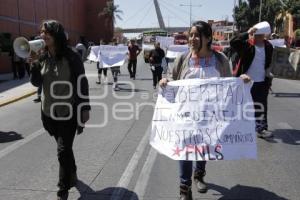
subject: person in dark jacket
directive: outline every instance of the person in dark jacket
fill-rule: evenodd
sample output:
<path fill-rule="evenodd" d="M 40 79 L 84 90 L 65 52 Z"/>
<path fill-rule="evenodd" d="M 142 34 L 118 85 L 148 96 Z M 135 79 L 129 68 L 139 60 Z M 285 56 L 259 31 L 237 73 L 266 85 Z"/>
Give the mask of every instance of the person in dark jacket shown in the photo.
<path fill-rule="evenodd" d="M 162 75 L 163 69 L 161 65 L 162 65 L 162 60 L 165 56 L 165 55 L 164 51 L 160 48 L 160 43 L 158 42 L 154 43 L 155 49 L 151 50 L 149 56 L 149 61 L 151 69 L 151 70 L 153 77 L 153 88 L 156 89 L 156 86 L 158 82 L 162 79 Z"/>
<path fill-rule="evenodd" d="M 268 131 L 267 112 L 267 100 L 272 78 L 270 72 L 269 72 L 272 59 L 273 48 L 271 44 L 265 39 L 265 34 L 259 32 L 257 28 L 251 27 L 248 31 L 237 36 L 233 38 L 230 42 L 231 47 L 239 54 L 240 60 L 239 66 L 234 70 L 236 72 L 235 75 L 238 76 L 245 73 L 252 79 L 254 83 L 252 87 L 251 92 L 253 100 L 255 106 L 256 128 L 257 136 L 261 138 L 268 138 L 273 136 L 272 132 Z"/>
<path fill-rule="evenodd" d="M 76 167 L 75 160 L 72 148 L 76 130 L 81 133 L 85 122 L 89 120 L 89 112 L 90 108 L 89 101 L 88 82 L 85 73 L 83 63 L 79 55 L 67 45 L 67 41 L 63 26 L 58 22 L 54 20 L 48 20 L 41 23 L 40 36 L 45 42 L 45 47 L 40 55 L 32 54 L 28 61 L 31 65 L 31 83 L 38 87 L 42 84 L 41 112 L 41 116 L 44 128 L 55 138 L 57 145 L 57 152 L 59 164 L 59 178 L 58 185 L 59 189 L 57 193 L 57 200 L 66 200 L 68 197 L 68 190 L 72 187 L 76 185 L 77 179 Z"/>

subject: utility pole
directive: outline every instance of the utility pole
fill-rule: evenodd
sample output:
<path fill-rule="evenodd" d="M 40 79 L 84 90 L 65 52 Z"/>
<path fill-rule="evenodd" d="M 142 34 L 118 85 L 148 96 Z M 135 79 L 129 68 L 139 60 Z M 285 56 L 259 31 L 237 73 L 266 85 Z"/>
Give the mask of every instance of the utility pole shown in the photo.
<path fill-rule="evenodd" d="M 190 26 L 192 26 L 192 7 L 200 7 L 203 5 L 193 5 L 191 1 L 192 0 L 190 0 L 190 4 L 180 4 L 180 6 L 189 6 L 190 21 Z"/>
<path fill-rule="evenodd" d="M 259 22 L 261 22 L 261 16 L 262 4 L 262 0 L 260 0 L 260 4 L 259 13 Z"/>

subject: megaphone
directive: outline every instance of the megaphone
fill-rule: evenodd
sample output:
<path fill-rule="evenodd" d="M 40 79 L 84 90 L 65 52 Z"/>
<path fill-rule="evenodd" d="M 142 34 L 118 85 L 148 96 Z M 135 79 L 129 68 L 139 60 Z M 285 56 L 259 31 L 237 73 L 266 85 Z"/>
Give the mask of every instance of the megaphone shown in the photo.
<path fill-rule="evenodd" d="M 28 58 L 30 55 L 33 50 L 36 53 L 41 49 L 45 47 L 45 43 L 43 39 L 40 39 L 29 41 L 25 38 L 23 37 L 19 37 L 15 39 L 13 45 L 14 50 L 17 55 L 22 58 Z"/>

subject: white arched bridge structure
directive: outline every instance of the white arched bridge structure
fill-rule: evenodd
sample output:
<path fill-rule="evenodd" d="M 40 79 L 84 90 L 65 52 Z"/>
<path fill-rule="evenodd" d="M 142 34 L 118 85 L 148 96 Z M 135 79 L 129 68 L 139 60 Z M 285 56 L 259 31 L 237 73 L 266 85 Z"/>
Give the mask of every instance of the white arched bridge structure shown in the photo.
<path fill-rule="evenodd" d="M 154 5 L 158 21 L 158 23 L 159 27 L 146 28 L 130 28 L 120 29 L 119 31 L 123 33 L 140 33 L 145 31 L 158 30 L 156 29 L 163 30 L 173 33 L 171 32 L 183 32 L 188 30 L 190 28 L 188 27 L 166 27 L 164 22 L 163 17 L 161 13 L 160 6 L 158 2 L 158 0 L 153 0 Z"/>

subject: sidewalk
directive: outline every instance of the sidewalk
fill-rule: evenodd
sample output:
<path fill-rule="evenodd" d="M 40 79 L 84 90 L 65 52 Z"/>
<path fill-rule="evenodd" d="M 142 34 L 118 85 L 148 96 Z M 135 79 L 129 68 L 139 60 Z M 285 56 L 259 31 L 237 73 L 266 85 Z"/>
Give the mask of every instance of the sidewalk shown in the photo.
<path fill-rule="evenodd" d="M 13 77 L 12 73 L 7 73 L 9 74 L 0 74 L 0 107 L 1 107 L 27 97 L 36 93 L 37 89 L 36 87 L 32 86 L 32 85 L 29 81 L 28 76 L 25 76 L 23 79 L 19 80 L 13 80 L 12 77 Z"/>

